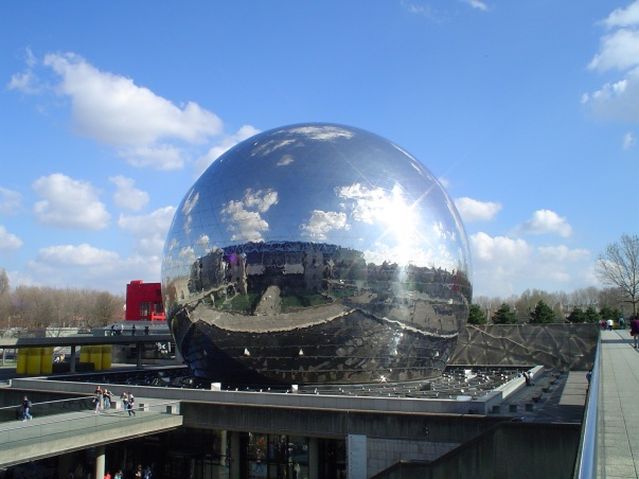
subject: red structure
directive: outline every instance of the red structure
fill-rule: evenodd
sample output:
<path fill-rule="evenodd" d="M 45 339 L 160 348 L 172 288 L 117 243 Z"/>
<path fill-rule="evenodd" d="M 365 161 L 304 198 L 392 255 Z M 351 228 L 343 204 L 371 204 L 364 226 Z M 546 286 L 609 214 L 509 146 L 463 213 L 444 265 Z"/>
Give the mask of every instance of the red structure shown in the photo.
<path fill-rule="evenodd" d="M 161 283 L 145 283 L 141 280 L 134 280 L 127 284 L 126 299 L 125 321 L 165 321 L 165 314 L 162 301 L 161 288 Z"/>

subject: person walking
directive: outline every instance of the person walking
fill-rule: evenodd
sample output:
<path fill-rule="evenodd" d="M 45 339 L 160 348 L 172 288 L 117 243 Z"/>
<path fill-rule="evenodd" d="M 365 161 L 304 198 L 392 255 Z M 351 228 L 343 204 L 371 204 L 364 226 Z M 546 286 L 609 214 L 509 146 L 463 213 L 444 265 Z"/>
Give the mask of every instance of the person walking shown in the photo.
<path fill-rule="evenodd" d="M 103 409 L 105 410 L 110 409 L 110 407 L 112 400 L 112 396 L 110 391 L 105 387 L 105 388 L 103 392 Z"/>
<path fill-rule="evenodd" d="M 128 406 L 129 398 L 127 393 L 125 392 L 123 392 L 120 397 L 120 398 L 122 402 L 122 407 L 123 411 L 127 411 L 128 413 Z"/>
<path fill-rule="evenodd" d="M 131 416 L 135 416 L 136 414 L 134 407 L 135 409 L 135 399 L 133 394 L 129 392 L 128 397 L 128 415 Z"/>
<path fill-rule="evenodd" d="M 26 395 L 25 395 L 23 399 L 22 406 L 22 421 L 32 420 L 32 416 L 31 412 L 32 404 L 31 402 Z"/>
<path fill-rule="evenodd" d="M 630 322 L 630 333 L 632 336 L 634 340 L 634 344 L 633 345 L 635 349 L 637 349 L 639 344 L 639 316 L 635 316 Z"/>
<path fill-rule="evenodd" d="M 99 386 L 98 385 L 95 391 L 95 396 L 94 400 L 95 404 L 95 409 L 94 411 L 97 415 L 103 408 L 103 391 L 101 387 Z"/>

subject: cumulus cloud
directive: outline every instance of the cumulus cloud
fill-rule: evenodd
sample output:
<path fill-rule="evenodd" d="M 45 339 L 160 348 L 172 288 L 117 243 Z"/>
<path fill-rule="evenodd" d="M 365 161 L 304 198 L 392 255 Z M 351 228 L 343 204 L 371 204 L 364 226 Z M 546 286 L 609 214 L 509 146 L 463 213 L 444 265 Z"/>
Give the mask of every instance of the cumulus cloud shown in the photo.
<path fill-rule="evenodd" d="M 164 246 L 166 235 L 170 227 L 176 208 L 171 206 L 168 206 L 158 209 L 146 215 L 120 215 L 118 222 L 118 226 L 123 230 L 131 234 L 137 240 L 137 253 L 144 255 L 160 255 Z"/>
<path fill-rule="evenodd" d="M 623 137 L 623 139 L 622 146 L 624 150 L 628 150 L 634 146 L 636 142 L 636 138 L 634 134 L 631 132 L 626 132 Z"/>
<path fill-rule="evenodd" d="M 324 126 L 314 126 L 305 126 L 291 129 L 292 134 L 293 133 L 304 135 L 310 139 L 320 141 L 333 141 L 339 139 L 349 139 L 353 137 L 354 133 L 341 127 L 328 125 Z"/>
<path fill-rule="evenodd" d="M 32 185 L 37 194 L 43 199 L 35 203 L 34 211 L 39 222 L 50 225 L 65 228 L 101 229 L 107 227 L 110 217 L 104 205 L 99 199 L 98 193 L 90 183 L 74 179 L 59 173 L 38 178 Z"/>
<path fill-rule="evenodd" d="M 614 10 L 602 23 L 610 31 L 601 37 L 599 50 L 590 61 L 588 68 L 598 72 L 613 70 L 621 73 L 621 77 L 615 80 L 604 83 L 599 89 L 582 95 L 582 103 L 588 106 L 598 115 L 608 119 L 638 122 L 639 116 L 639 2 L 635 1 L 627 7 Z"/>
<path fill-rule="evenodd" d="M 634 25 L 639 25 L 639 1 L 636 0 L 625 8 L 616 8 L 604 21 L 605 26 L 609 28 L 633 26 Z"/>
<path fill-rule="evenodd" d="M 314 210 L 311 215 L 307 223 L 301 224 L 302 235 L 309 237 L 314 240 L 326 240 L 328 233 L 334 230 L 348 230 L 347 218 L 345 213 L 319 210 Z"/>
<path fill-rule="evenodd" d="M 54 73 L 54 80 L 47 88 L 70 100 L 73 124 L 80 134 L 116 148 L 118 155 L 134 166 L 169 170 L 183 167 L 185 161 L 183 147 L 187 144 L 198 144 L 222 132 L 222 122 L 216 115 L 193 102 L 177 105 L 153 92 L 148 88 L 138 85 L 130 78 L 100 70 L 75 53 L 49 53 L 40 63 L 32 54 L 26 71 L 14 75 L 9 83 L 8 88 L 29 93 L 40 93 L 40 81 L 35 73 L 35 66 L 43 67 L 46 74 Z"/>
<path fill-rule="evenodd" d="M 113 196 L 116 205 L 121 208 L 134 211 L 138 211 L 148 204 L 149 198 L 148 193 L 139 189 L 135 188 L 135 180 L 119 175 L 108 179 L 116 186 L 116 190 Z"/>
<path fill-rule="evenodd" d="M 212 163 L 223 154 L 238 143 L 259 133 L 261 131 L 250 125 L 243 125 L 238 131 L 231 135 L 228 135 L 211 148 L 207 153 L 196 161 L 196 174 L 199 175 L 205 171 L 211 163 Z"/>
<path fill-rule="evenodd" d="M 37 278 L 40 285 L 75 287 L 99 286 L 100 289 L 105 289 L 120 294 L 124 292 L 125 286 L 132 278 L 148 281 L 156 281 L 160 276 L 161 257 L 136 255 L 123 258 L 116 252 L 103 249 L 85 243 L 77 245 L 69 244 L 49 246 L 41 249 L 35 258 L 28 263 L 29 274 L 23 277 L 28 281 L 21 283 L 28 284 L 30 278 Z"/>
<path fill-rule="evenodd" d="M 6 188 L 0 187 L 0 213 L 9 215 L 17 213 L 20 209 L 22 200 L 22 196 L 19 192 L 12 190 Z"/>
<path fill-rule="evenodd" d="M 223 221 L 228 224 L 227 229 L 232 235 L 230 240 L 256 241 L 255 242 L 263 241 L 262 233 L 268 230 L 269 226 L 267 221 L 263 219 L 261 215 L 266 212 L 279 201 L 277 192 L 271 189 L 253 191 L 250 189 L 246 189 L 244 197 L 240 200 L 232 200 L 226 203 L 221 211 Z"/>
<path fill-rule="evenodd" d="M 583 249 L 572 249 L 564 245 L 533 246 L 521 238 L 512 238 L 505 236 L 491 236 L 483 232 L 470 235 L 470 242 L 474 263 L 474 295 L 479 296 L 498 296 L 505 297 L 511 294 L 520 294 L 524 289 L 535 288 L 550 290 L 569 290 L 598 284 L 593 271 L 593 263 L 590 251 Z"/>
<path fill-rule="evenodd" d="M 572 233 L 572 228 L 567 222 L 565 218 L 560 216 L 552 210 L 542 209 L 534 212 L 532 218 L 520 226 L 519 230 L 524 233 L 531 234 L 557 234 L 563 237 L 569 237 Z"/>
<path fill-rule="evenodd" d="M 466 222 L 481 221 L 492 220 L 502 208 L 501 204 L 494 202 L 484 202 L 467 197 L 463 197 L 455 199 L 455 205 L 461 216 Z"/>
<path fill-rule="evenodd" d="M 38 260 L 48 264 L 58 266 L 93 266 L 105 263 L 117 261 L 119 258 L 118 254 L 114 252 L 96 248 L 88 244 L 84 243 L 79 245 L 58 245 L 46 247 L 40 250 L 38 254 Z"/>
<path fill-rule="evenodd" d="M 9 233 L 3 225 L 0 225 L 0 251 L 13 250 L 20 248 L 22 246 L 23 242 L 19 237 L 11 233 Z"/>

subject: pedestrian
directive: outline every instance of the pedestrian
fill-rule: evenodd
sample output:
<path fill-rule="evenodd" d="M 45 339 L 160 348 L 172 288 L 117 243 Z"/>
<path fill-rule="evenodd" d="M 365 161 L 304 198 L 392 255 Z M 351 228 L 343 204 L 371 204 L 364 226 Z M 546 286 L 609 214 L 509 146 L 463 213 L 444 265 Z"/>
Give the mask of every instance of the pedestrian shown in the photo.
<path fill-rule="evenodd" d="M 136 414 L 134 407 L 135 407 L 135 399 L 133 394 L 129 392 L 128 397 L 128 415 L 131 416 L 135 416 Z"/>
<path fill-rule="evenodd" d="M 142 479 L 143 475 L 142 469 L 142 465 L 140 464 L 138 464 L 134 476 L 137 479 Z"/>
<path fill-rule="evenodd" d="M 149 335 L 149 327 L 147 324 L 144 329 L 144 333 L 145 335 Z"/>
<path fill-rule="evenodd" d="M 95 391 L 94 404 L 95 402 L 95 409 L 94 411 L 97 415 L 103 408 L 103 391 L 101 387 L 99 386 L 98 385 Z"/>
<path fill-rule="evenodd" d="M 152 469 L 150 465 L 148 465 L 144 468 L 143 473 L 143 479 L 152 479 Z"/>
<path fill-rule="evenodd" d="M 633 345 L 636 350 L 638 348 L 639 338 L 639 316 L 634 316 L 632 320 L 631 318 L 630 325 L 630 333 L 632 336 L 634 340 L 634 344 Z"/>
<path fill-rule="evenodd" d="M 112 477 L 109 471 L 107 470 L 104 476 L 104 479 L 112 479 Z"/>
<path fill-rule="evenodd" d="M 618 322 L 620 330 L 621 329 L 625 329 L 625 319 L 622 317 L 620 317 Z"/>
<path fill-rule="evenodd" d="M 607 322 L 608 330 L 610 330 L 610 332 L 613 328 L 613 321 L 612 319 L 608 319 Z"/>
<path fill-rule="evenodd" d="M 125 392 L 123 392 L 120 397 L 120 398 L 122 402 L 122 407 L 123 411 L 128 411 L 128 400 L 129 402 L 128 394 Z"/>
<path fill-rule="evenodd" d="M 25 395 L 23 399 L 22 406 L 22 421 L 31 420 L 32 420 L 32 416 L 31 412 L 32 404 L 31 402 L 26 395 Z"/>
<path fill-rule="evenodd" d="M 135 336 L 136 331 L 136 327 L 137 326 L 133 325 L 131 331 L 131 335 L 134 336 Z"/>
<path fill-rule="evenodd" d="M 124 330 L 124 326 L 121 322 L 119 326 L 119 331 L 118 335 L 123 335 Z"/>
<path fill-rule="evenodd" d="M 121 469 L 117 471 L 113 479 L 124 479 L 123 476 L 122 470 Z"/>
<path fill-rule="evenodd" d="M 112 403 L 112 397 L 111 392 L 107 389 L 105 388 L 103 392 L 103 407 L 105 410 L 110 409 L 111 401 Z"/>

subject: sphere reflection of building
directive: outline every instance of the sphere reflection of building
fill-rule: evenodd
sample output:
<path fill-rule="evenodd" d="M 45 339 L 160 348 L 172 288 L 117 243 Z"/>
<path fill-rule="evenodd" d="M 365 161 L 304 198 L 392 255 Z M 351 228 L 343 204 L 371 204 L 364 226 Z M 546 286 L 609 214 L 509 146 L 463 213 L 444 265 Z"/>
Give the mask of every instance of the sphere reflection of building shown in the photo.
<path fill-rule="evenodd" d="M 455 207 L 439 183 L 418 161 L 389 141 L 359 129 L 331 124 L 300 124 L 267 131 L 238 144 L 213 163 L 194 184 L 180 204 L 167 237 L 162 267 L 163 295 L 168 320 L 179 349 L 196 376 L 232 383 L 361 383 L 425 379 L 440 374 L 455 345 L 458 332 L 466 320 L 471 296 L 466 235 Z"/>

